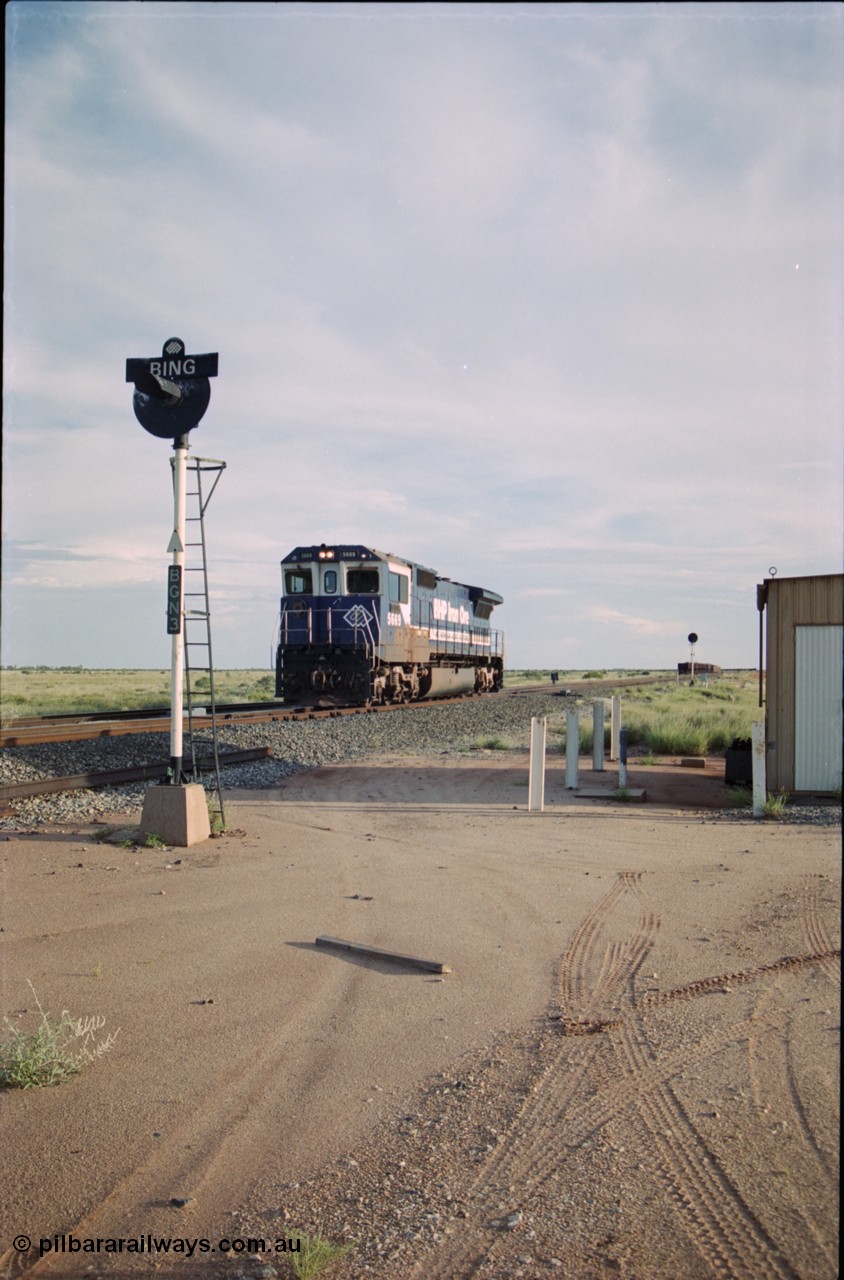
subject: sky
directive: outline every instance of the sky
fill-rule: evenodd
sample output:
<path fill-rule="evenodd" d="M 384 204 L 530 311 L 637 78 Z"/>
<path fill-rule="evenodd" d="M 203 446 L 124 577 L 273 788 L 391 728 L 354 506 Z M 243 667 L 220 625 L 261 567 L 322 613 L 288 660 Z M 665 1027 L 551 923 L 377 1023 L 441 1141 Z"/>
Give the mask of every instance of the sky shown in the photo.
<path fill-rule="evenodd" d="M 189 353 L 220 352 L 209 409 L 191 437 L 191 454 L 227 462 L 206 514 L 215 666 L 270 668 L 283 556 L 298 544 L 362 542 L 504 596 L 493 620 L 506 633 L 508 667 L 665 669 L 689 658 L 688 633 L 697 632 L 696 659 L 733 668 L 757 663 L 756 582 L 842 570 L 844 14 L 839 4 L 332 4 L 13 0 L 6 8 L 6 60 L 2 664 L 168 668 L 171 656 L 165 621 L 167 548 L 173 525 L 169 443 L 146 433 L 134 418 L 125 359 L 159 355 L 166 338 L 181 336 Z"/>

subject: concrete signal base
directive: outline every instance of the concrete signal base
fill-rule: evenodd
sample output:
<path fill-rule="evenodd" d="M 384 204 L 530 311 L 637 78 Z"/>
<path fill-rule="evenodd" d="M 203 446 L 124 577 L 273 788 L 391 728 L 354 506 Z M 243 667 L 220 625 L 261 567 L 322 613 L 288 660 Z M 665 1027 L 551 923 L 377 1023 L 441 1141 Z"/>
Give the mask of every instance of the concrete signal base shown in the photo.
<path fill-rule="evenodd" d="M 144 801 L 140 829 L 141 838 L 153 834 L 158 836 L 169 846 L 188 847 L 208 839 L 210 835 L 210 826 L 205 791 L 199 783 L 177 785 L 158 785 L 148 788 Z"/>

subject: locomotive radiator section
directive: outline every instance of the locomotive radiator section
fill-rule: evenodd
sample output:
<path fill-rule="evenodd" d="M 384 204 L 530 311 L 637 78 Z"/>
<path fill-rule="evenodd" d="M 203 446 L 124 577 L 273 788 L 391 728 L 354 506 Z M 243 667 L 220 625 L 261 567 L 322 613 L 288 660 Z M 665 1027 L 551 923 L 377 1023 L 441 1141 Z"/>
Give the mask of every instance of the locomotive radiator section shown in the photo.
<path fill-rule="evenodd" d="M 416 563 L 357 544 L 336 546 L 297 547 L 282 560 L 282 592 L 276 665 L 276 695 L 290 705 L 374 705 L 497 690 L 502 686 L 504 663 L 503 635 L 490 627 L 492 611 L 503 599 L 494 593 L 444 578 Z"/>

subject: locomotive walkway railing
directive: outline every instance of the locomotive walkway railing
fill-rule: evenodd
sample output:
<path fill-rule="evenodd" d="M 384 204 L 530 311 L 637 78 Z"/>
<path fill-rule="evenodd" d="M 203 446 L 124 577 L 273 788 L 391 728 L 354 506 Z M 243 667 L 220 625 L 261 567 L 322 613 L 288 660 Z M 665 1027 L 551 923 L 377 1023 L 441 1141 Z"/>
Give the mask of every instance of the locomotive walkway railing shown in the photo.
<path fill-rule="evenodd" d="M 372 611 L 359 604 L 349 606 L 345 604 L 341 606 L 314 609 L 311 605 L 300 609 L 283 608 L 280 621 L 281 640 L 284 645 L 303 645 L 326 644 L 342 647 L 363 646 L 370 659 L 382 649 L 379 621 Z M 431 616 L 422 630 L 427 631 L 432 655 L 441 658 L 504 657 L 504 637 L 501 631 L 480 629 L 469 624 L 453 623 L 436 620 Z"/>
<path fill-rule="evenodd" d="M 326 643 L 330 645 L 364 647 L 370 657 L 376 652 L 380 641 L 380 631 L 377 617 L 361 605 L 355 605 L 350 608 L 345 605 L 316 610 L 311 606 L 299 609 L 283 608 L 280 621 L 281 642 L 285 645 L 305 644 L 309 645 Z"/>

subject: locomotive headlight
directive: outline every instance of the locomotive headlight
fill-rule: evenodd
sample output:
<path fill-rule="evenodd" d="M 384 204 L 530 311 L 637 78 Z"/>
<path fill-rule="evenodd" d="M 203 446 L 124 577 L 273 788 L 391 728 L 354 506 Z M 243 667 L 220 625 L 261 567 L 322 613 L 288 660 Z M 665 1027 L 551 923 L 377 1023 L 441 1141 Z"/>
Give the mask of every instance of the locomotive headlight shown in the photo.
<path fill-rule="evenodd" d="M 325 548 L 324 547 L 318 551 L 318 559 L 323 560 L 330 560 L 334 558 L 334 550 Z"/>

